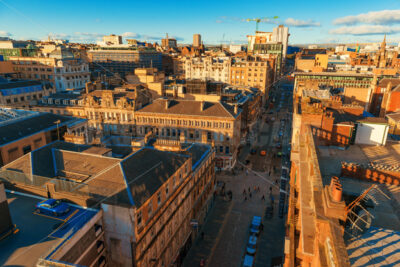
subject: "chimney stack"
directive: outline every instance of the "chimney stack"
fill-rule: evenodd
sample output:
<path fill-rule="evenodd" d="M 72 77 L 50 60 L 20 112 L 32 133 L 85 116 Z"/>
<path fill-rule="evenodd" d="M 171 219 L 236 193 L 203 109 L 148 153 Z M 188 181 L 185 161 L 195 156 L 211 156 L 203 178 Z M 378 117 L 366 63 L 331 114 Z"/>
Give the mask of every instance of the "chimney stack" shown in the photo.
<path fill-rule="evenodd" d="M 165 103 L 165 109 L 168 109 L 169 108 L 170 100 L 166 100 Z"/>
<path fill-rule="evenodd" d="M 205 102 L 206 101 L 202 100 L 200 106 L 201 111 L 204 111 L 205 106 Z"/>
<path fill-rule="evenodd" d="M 234 113 L 237 114 L 238 114 L 238 105 L 235 105 L 234 108 Z"/>

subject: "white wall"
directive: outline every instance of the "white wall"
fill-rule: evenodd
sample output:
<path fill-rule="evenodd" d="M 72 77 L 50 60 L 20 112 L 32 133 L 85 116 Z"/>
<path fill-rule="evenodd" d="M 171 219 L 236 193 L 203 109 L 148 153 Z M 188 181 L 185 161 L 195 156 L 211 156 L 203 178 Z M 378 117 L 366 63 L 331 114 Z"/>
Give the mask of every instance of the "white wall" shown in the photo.
<path fill-rule="evenodd" d="M 388 125 L 384 124 L 362 123 L 358 123 L 355 142 L 356 144 L 377 145 L 385 145 L 386 143 L 387 136 L 388 132 Z"/>

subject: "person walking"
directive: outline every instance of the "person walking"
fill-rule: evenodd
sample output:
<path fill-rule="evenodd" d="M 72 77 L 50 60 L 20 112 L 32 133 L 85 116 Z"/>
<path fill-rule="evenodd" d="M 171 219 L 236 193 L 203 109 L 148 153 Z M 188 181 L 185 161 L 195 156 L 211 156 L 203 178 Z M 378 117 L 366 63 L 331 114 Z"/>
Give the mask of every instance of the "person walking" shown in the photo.
<path fill-rule="evenodd" d="M 250 187 L 248 187 L 248 191 L 250 194 L 251 190 L 250 192 Z"/>
<path fill-rule="evenodd" d="M 251 192 L 250 191 L 249 196 L 250 200 L 252 196 Z"/>
<path fill-rule="evenodd" d="M 247 196 L 245 196 L 244 199 L 245 202 L 247 200 Z"/>
<path fill-rule="evenodd" d="M 270 186 L 269 190 L 272 191 L 272 186 Z"/>
<path fill-rule="evenodd" d="M 260 192 L 260 186 L 257 186 L 257 191 Z"/>
<path fill-rule="evenodd" d="M 263 194 L 261 200 L 264 201 L 265 201 L 265 196 Z"/>
<path fill-rule="evenodd" d="M 243 196 L 247 195 L 246 194 L 246 190 L 244 188 L 243 192 Z"/>

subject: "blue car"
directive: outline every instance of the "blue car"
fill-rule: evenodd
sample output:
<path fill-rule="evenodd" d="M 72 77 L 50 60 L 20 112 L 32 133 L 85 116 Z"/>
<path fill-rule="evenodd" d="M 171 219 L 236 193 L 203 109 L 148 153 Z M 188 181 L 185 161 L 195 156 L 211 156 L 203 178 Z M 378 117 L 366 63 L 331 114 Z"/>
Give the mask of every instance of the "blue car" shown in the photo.
<path fill-rule="evenodd" d="M 243 267 L 253 267 L 254 261 L 254 257 L 249 255 L 245 255 L 244 261 L 243 263 Z"/>
<path fill-rule="evenodd" d="M 257 240 L 257 236 L 255 235 L 251 235 L 248 242 L 246 250 L 247 254 L 252 255 L 254 255 L 256 252 Z"/>
<path fill-rule="evenodd" d="M 259 216 L 254 216 L 252 221 L 251 223 L 250 230 L 250 234 L 253 234 L 258 235 L 260 233 L 261 217 Z"/>
<path fill-rule="evenodd" d="M 52 215 L 56 216 L 60 216 L 65 214 L 69 212 L 70 210 L 70 206 L 66 203 L 63 202 L 59 200 L 52 199 L 48 199 L 43 201 L 36 204 L 36 211 L 40 213 Z"/>

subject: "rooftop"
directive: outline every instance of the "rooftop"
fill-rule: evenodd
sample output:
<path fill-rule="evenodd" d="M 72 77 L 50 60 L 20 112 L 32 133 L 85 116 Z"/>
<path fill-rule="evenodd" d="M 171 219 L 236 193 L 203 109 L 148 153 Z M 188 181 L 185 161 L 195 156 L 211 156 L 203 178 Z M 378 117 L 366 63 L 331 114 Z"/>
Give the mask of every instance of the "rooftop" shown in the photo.
<path fill-rule="evenodd" d="M 68 241 L 67 238 L 73 235 L 89 220 L 98 212 L 91 210 L 85 210 L 76 207 L 72 207 L 70 212 L 62 218 L 41 215 L 34 212 L 35 205 L 39 202 L 45 199 L 28 195 L 8 192 L 7 197 L 13 224 L 14 223 L 19 230 L 19 232 L 0 240 L 0 266 L 35 266 L 39 258 L 46 257 L 51 253 L 56 251 L 58 246 Z"/>
<path fill-rule="evenodd" d="M 400 219 L 400 214 L 397 208 L 400 202 L 400 191 L 398 185 L 393 185 L 379 184 L 378 187 L 383 193 L 375 191 L 367 199 L 368 201 L 363 205 L 373 217 L 371 217 L 371 227 L 364 232 L 350 233 L 349 228 L 346 233 L 347 237 L 346 242 L 348 254 L 352 265 L 357 266 L 370 266 L 374 264 L 377 266 L 386 262 L 387 266 L 398 266 L 399 252 L 395 245 L 399 243 Z M 340 177 L 340 181 L 343 187 L 343 195 L 347 204 L 363 193 L 367 189 L 372 185 L 372 182 L 363 179 L 359 179 L 341 176 L 341 161 L 352 162 L 360 164 L 366 164 L 373 163 L 377 166 L 389 166 L 398 165 L 400 161 L 400 144 L 395 143 L 384 146 L 351 145 L 347 150 L 325 147 L 318 147 L 317 152 L 319 160 L 319 165 L 325 186 L 329 183 L 332 176 Z M 388 244 L 393 244 L 393 246 L 388 246 Z"/>
<path fill-rule="evenodd" d="M 178 100 L 156 99 L 153 103 L 146 106 L 136 112 L 138 114 L 144 113 L 167 114 L 174 114 L 184 116 L 198 116 L 221 117 L 234 118 L 238 115 L 234 113 L 234 107 L 228 104 L 221 102 L 207 102 L 188 100 Z M 200 109 L 202 104 L 204 104 L 204 108 Z"/>
<path fill-rule="evenodd" d="M 24 138 L 37 133 L 44 131 L 49 131 L 57 128 L 57 121 L 59 121 L 58 126 L 59 127 L 73 123 L 80 122 L 85 120 L 72 117 L 68 117 L 49 113 L 27 112 L 22 112 L 14 110 L 7 109 L 5 110 L 3 109 L 0 115 L 3 120 L 0 119 L 0 146 L 13 142 L 21 138 Z M 12 113 L 17 114 L 12 118 Z M 8 113 L 8 117 L 6 116 Z"/>
<path fill-rule="evenodd" d="M 1 79 L 0 82 L 0 90 L 7 89 L 23 87 L 38 85 L 40 85 L 42 84 L 38 81 L 20 80 L 11 80 Z"/>
<path fill-rule="evenodd" d="M 351 145 L 348 149 L 344 150 L 323 146 L 319 146 L 317 149 L 321 172 L 322 176 L 328 178 L 324 180 L 324 184 L 329 183 L 332 176 L 340 176 L 341 163 L 342 161 L 358 163 L 359 164 L 367 164 L 372 163 L 384 165 L 398 165 L 400 162 L 400 144 L 396 143 L 388 143 L 384 146 L 356 145 Z"/>
<path fill-rule="evenodd" d="M 294 72 L 295 77 L 296 76 L 300 75 L 305 76 L 303 75 L 310 76 L 335 76 L 352 77 L 358 77 L 373 78 L 373 76 L 372 74 L 362 73 L 349 73 L 343 72 L 337 71 L 339 72 Z"/>
<path fill-rule="evenodd" d="M 186 161 L 190 159 L 188 153 L 161 151 L 148 147 L 143 148 L 122 159 L 87 153 L 84 151 L 90 150 L 90 146 L 73 144 L 57 141 L 40 148 L 4 166 L 1 173 L 0 177 L 10 182 L 19 182 L 41 186 L 46 182 L 52 181 L 57 187 L 57 191 L 72 192 L 76 194 L 81 194 L 90 198 L 107 198 L 106 202 L 109 202 L 125 206 L 140 206 L 162 186 L 165 181 L 183 165 Z M 194 144 L 188 148 L 188 152 L 193 158 L 193 167 L 196 167 L 210 150 L 210 146 L 206 145 Z"/>

